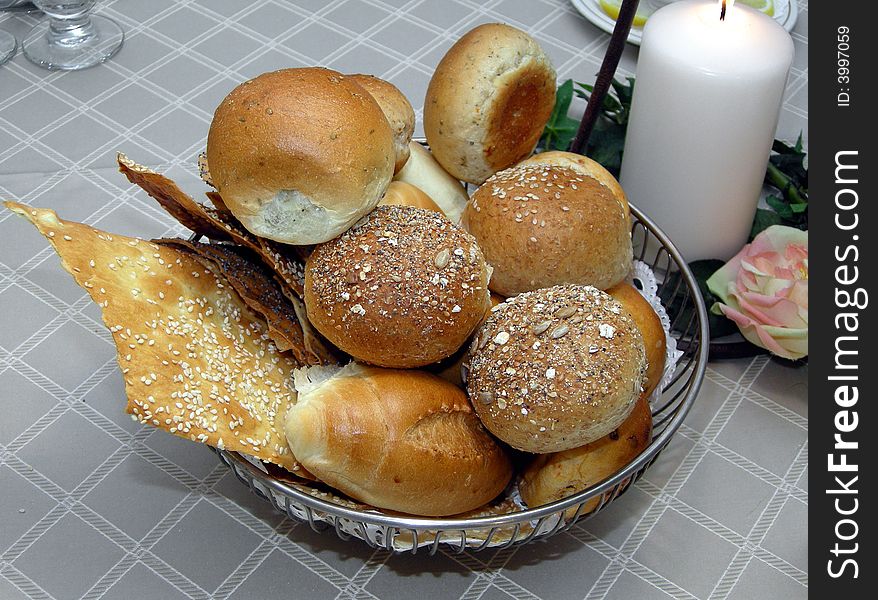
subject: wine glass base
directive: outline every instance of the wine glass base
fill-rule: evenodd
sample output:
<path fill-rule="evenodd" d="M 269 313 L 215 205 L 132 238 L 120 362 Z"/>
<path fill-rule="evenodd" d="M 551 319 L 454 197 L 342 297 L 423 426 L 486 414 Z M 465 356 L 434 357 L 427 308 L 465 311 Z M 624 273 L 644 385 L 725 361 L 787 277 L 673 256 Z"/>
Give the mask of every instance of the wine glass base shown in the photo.
<path fill-rule="evenodd" d="M 48 22 L 41 23 L 34 27 L 23 41 L 22 50 L 26 58 L 38 66 L 52 70 L 79 70 L 94 66 L 106 61 L 118 52 L 124 42 L 124 34 L 120 26 L 110 19 L 99 15 L 92 15 L 93 33 L 80 41 L 69 44 L 50 42 Z"/>
<path fill-rule="evenodd" d="M 11 58 L 15 54 L 16 48 L 16 40 L 14 36 L 4 31 L 0 31 L 0 65 L 1 65 Z"/>

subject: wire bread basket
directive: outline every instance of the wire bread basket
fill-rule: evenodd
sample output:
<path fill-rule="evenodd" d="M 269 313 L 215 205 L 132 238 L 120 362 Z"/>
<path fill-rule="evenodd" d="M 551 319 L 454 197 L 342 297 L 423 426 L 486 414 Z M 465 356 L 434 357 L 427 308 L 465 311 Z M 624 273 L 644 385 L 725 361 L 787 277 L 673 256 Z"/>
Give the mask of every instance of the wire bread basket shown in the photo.
<path fill-rule="evenodd" d="M 628 489 L 653 464 L 684 420 L 700 389 L 708 360 L 709 340 L 706 309 L 693 275 L 670 240 L 650 219 L 631 205 L 632 237 L 635 258 L 649 266 L 656 277 L 659 297 L 668 315 L 671 335 L 675 340 L 679 356 L 673 375 L 652 399 L 653 439 L 640 455 L 607 479 L 585 490 L 548 505 L 534 508 L 524 508 L 508 501 L 476 514 L 459 517 L 428 518 L 382 512 L 341 497 L 321 484 L 286 476 L 241 454 L 224 450 L 216 450 L 219 457 L 251 491 L 291 518 L 306 523 L 317 532 L 333 530 L 342 539 L 358 538 L 371 546 L 393 552 L 427 552 L 432 555 L 443 545 L 457 552 L 509 547 L 548 537 L 569 528 L 577 521 L 597 514 Z"/>

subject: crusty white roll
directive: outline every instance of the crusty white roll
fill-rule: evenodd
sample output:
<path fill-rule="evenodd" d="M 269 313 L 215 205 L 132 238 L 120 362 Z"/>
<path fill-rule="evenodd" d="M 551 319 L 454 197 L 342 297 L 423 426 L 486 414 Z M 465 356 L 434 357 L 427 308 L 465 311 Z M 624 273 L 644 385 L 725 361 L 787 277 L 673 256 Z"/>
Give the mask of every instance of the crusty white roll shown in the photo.
<path fill-rule="evenodd" d="M 631 268 L 633 251 L 627 213 L 608 188 L 595 179 L 568 168 L 535 164 L 519 165 L 495 174 L 474 193 L 463 215 L 462 223 L 476 238 L 488 261 L 495 269 L 490 288 L 504 296 L 512 296 L 521 292 L 564 283 L 576 283 L 606 289 L 623 280 Z"/>
<path fill-rule="evenodd" d="M 504 451 L 482 427 L 463 391 L 438 377 L 420 371 L 383 369 L 352 363 L 344 367 L 315 367 L 297 370 L 295 380 L 298 398 L 287 414 L 285 433 L 292 453 L 322 481 L 356 499 L 380 508 L 412 514 L 432 516 L 450 515 L 478 508 L 502 492 L 511 478 L 511 463 Z"/>
<path fill-rule="evenodd" d="M 403 93 L 393 84 L 372 75 L 354 74 L 346 77 L 361 85 L 376 101 L 381 108 L 390 125 L 393 135 L 395 158 L 395 172 L 399 171 L 409 158 L 410 150 L 409 145 L 411 141 L 415 126 L 415 114 L 412 106 Z"/>
<path fill-rule="evenodd" d="M 411 184 L 425 192 L 442 210 L 452 222 L 458 223 L 469 198 L 465 188 L 459 181 L 446 172 L 427 149 L 417 142 L 411 142 L 409 159 L 401 170 L 395 174 L 394 180 Z"/>
<path fill-rule="evenodd" d="M 440 207 L 424 192 L 413 185 L 400 181 L 391 181 L 385 194 L 379 202 L 379 206 L 384 205 L 388 205 L 411 206 L 436 212 L 445 215 Z"/>
<path fill-rule="evenodd" d="M 602 481 L 626 466 L 633 460 L 649 445 L 652 435 L 652 419 L 650 407 L 645 397 L 636 402 L 630 415 L 614 430 L 607 435 L 593 442 L 580 447 L 556 453 L 537 456 L 524 471 L 519 486 L 522 499 L 530 507 L 545 505 L 568 497 Z M 600 500 L 596 497 L 585 504 L 579 514 L 588 514 Z M 576 507 L 569 509 L 569 516 L 576 512 Z"/>
<path fill-rule="evenodd" d="M 648 398 L 659 384 L 665 368 L 667 353 L 665 332 L 659 317 L 651 305 L 636 288 L 626 282 L 622 282 L 605 291 L 618 301 L 634 320 L 643 337 L 648 367 L 646 371 L 643 395 Z"/>
<path fill-rule="evenodd" d="M 446 171 L 461 180 L 479 185 L 493 173 L 515 164 L 532 153 L 554 107 L 556 88 L 556 75 L 549 58 L 536 41 L 525 32 L 505 24 L 491 23 L 481 25 L 468 32 L 453 45 L 439 63 L 429 84 L 424 105 L 424 123 L 425 133 L 433 154 Z"/>
<path fill-rule="evenodd" d="M 590 286 L 564 285 L 520 294 L 495 307 L 474 338 L 467 361 L 467 391 L 483 423 L 497 437 L 517 449 L 535 453 L 557 452 L 584 445 L 607 435 L 627 417 L 641 393 L 646 363 L 642 337 L 634 321 L 611 296 Z"/>
<path fill-rule="evenodd" d="M 331 70 L 320 68 L 297 68 L 265 73 L 236 87 L 217 108 L 209 130 L 206 151 L 212 180 L 227 207 L 249 231 L 259 236 L 286 243 L 300 245 L 319 243 L 335 237 L 376 206 L 392 177 L 395 158 L 391 128 L 377 102 L 358 84 Z"/>
<path fill-rule="evenodd" d="M 451 355 L 469 338 L 490 306 L 490 295 L 487 287 L 490 273 L 481 251 L 472 236 L 439 213 L 412 206 L 380 206 L 341 236 L 315 248 L 306 263 L 304 299 L 310 321 L 330 342 L 359 360 L 385 367 L 409 368 L 426 365 Z"/>
<path fill-rule="evenodd" d="M 593 178 L 609 188 L 615 198 L 623 205 L 626 216 L 630 221 L 630 214 L 627 196 L 616 178 L 605 168 L 599 163 L 583 155 L 564 151 L 548 151 L 535 154 L 519 163 L 521 165 L 535 164 L 564 167 L 569 168 L 585 176 Z"/>

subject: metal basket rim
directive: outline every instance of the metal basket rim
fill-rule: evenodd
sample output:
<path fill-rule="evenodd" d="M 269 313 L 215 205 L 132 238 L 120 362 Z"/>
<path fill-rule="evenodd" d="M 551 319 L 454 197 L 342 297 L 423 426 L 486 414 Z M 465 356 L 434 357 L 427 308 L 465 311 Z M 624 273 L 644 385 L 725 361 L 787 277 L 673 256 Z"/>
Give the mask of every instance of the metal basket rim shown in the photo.
<path fill-rule="evenodd" d="M 691 296 L 698 318 L 698 348 L 686 393 L 667 425 L 638 456 L 610 477 L 582 491 L 550 504 L 515 512 L 484 517 L 465 518 L 405 516 L 366 511 L 347 507 L 302 492 L 272 477 L 249 462 L 236 452 L 217 450 L 222 462 L 233 470 L 236 466 L 245 469 L 250 476 L 268 488 L 287 498 L 336 518 L 405 530 L 440 530 L 461 531 L 471 529 L 485 529 L 538 521 L 594 499 L 633 476 L 662 451 L 676 432 L 689 412 L 701 388 L 708 360 L 709 335 L 707 310 L 694 276 L 677 248 L 661 229 L 632 204 L 629 204 L 632 216 L 656 237 L 678 268 Z"/>

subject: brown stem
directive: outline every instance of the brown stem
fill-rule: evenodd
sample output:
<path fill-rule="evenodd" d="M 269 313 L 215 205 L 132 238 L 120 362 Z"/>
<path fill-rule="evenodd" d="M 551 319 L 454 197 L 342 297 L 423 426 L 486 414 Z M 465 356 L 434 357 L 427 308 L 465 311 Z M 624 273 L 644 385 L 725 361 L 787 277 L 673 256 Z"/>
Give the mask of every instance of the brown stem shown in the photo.
<path fill-rule="evenodd" d="M 569 147 L 569 151 L 583 154 L 596 121 L 615 74 L 631 28 L 639 2 L 639 0 L 623 0 L 617 20 L 603 61 L 576 135 Z"/>

